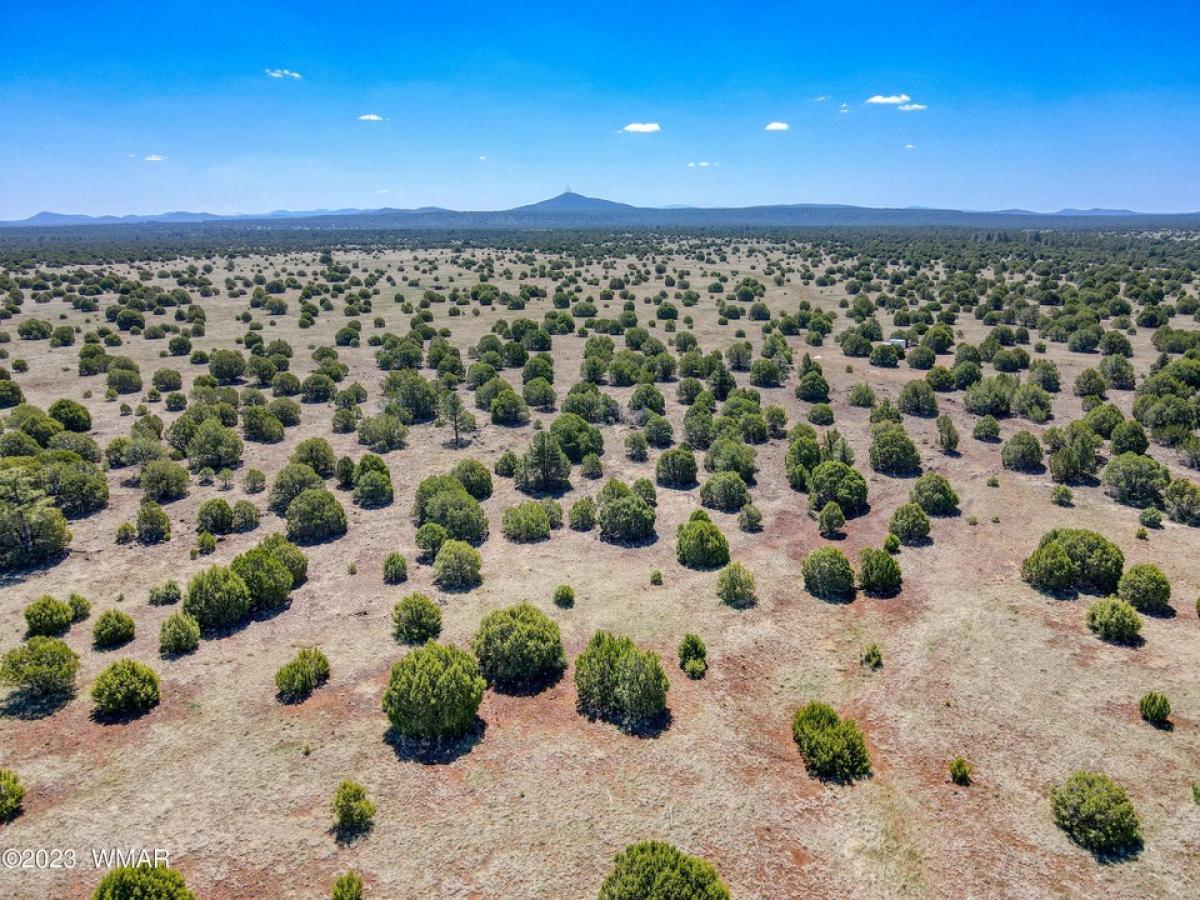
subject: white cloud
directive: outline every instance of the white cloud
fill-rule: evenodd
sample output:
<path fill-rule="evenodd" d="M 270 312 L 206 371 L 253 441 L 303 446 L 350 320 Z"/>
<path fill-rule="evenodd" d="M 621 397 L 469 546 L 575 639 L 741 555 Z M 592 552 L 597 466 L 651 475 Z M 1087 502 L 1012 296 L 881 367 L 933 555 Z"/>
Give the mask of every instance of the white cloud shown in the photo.
<path fill-rule="evenodd" d="M 659 123 L 655 122 L 644 123 L 632 122 L 623 127 L 623 132 L 638 133 L 655 133 L 661 130 Z"/>
<path fill-rule="evenodd" d="M 849 107 L 847 103 L 842 103 L 839 108 L 839 113 L 845 114 L 849 113 Z"/>
<path fill-rule="evenodd" d="M 487 161 L 488 159 L 487 155 L 481 155 L 478 157 L 479 161 Z"/>
<path fill-rule="evenodd" d="M 787 131 L 790 127 L 788 123 L 780 121 L 771 121 L 764 128 L 765 131 Z"/>
<path fill-rule="evenodd" d="M 905 150 L 911 150 L 915 149 L 915 145 L 910 143 L 911 144 L 905 144 L 904 147 Z"/>
<path fill-rule="evenodd" d="M 298 80 L 302 78 L 301 74 L 295 71 L 285 68 L 268 68 L 264 70 L 266 75 L 272 78 L 281 79 L 288 78 Z"/>
<path fill-rule="evenodd" d="M 824 102 L 830 99 L 828 95 L 820 95 L 813 98 L 813 102 Z"/>
<path fill-rule="evenodd" d="M 151 154 L 144 157 L 144 160 L 150 162 L 161 162 L 166 160 L 168 158 L 164 155 L 160 154 Z"/>
<path fill-rule="evenodd" d="M 384 117 L 373 113 L 367 113 L 369 114 L 364 114 L 357 117 L 359 121 L 376 122 L 384 121 Z"/>
<path fill-rule="evenodd" d="M 927 105 L 918 103 L 906 103 L 897 107 L 901 111 L 920 111 L 928 109 Z"/>
<path fill-rule="evenodd" d="M 907 104 L 912 100 L 910 96 L 904 93 L 893 95 L 875 95 L 868 98 L 865 102 L 869 104 L 896 105 Z"/>
<path fill-rule="evenodd" d="M 389 189 L 379 189 L 375 191 L 375 194 L 380 195 L 385 195 L 389 193 Z"/>
<path fill-rule="evenodd" d="M 710 168 L 719 166 L 719 163 L 711 162 L 706 160 L 702 160 L 697 162 L 688 162 L 687 166 L 691 168 Z"/>

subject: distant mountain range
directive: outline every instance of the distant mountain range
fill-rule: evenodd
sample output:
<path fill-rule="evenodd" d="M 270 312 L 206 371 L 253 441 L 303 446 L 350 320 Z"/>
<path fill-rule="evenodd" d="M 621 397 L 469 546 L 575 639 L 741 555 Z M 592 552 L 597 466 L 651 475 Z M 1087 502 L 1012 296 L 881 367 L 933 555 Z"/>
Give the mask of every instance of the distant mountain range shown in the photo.
<path fill-rule="evenodd" d="M 502 211 L 458 211 L 435 207 L 289 211 L 279 210 L 264 214 L 230 215 L 180 211 L 151 215 L 93 216 L 42 212 L 23 220 L 0 222 L 0 228 L 20 228 L 104 225 L 195 225 L 219 229 L 232 223 L 242 227 L 331 229 L 468 229 L 814 227 L 863 226 L 1044 228 L 1149 227 L 1200 227 L 1200 213 L 1167 214 L 1139 213 L 1124 209 L 1064 209 L 1054 213 L 1039 213 L 1026 210 L 972 211 L 921 207 L 877 208 L 828 204 L 796 204 L 708 208 L 685 206 L 641 207 L 569 192 L 539 202 Z"/>

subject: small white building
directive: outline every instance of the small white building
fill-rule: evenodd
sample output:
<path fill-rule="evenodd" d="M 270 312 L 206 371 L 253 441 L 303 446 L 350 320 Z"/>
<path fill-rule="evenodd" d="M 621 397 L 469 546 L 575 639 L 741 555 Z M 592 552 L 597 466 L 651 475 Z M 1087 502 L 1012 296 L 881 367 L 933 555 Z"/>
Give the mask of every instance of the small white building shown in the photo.
<path fill-rule="evenodd" d="M 887 343 L 904 351 L 907 347 L 907 341 L 902 338 L 892 338 L 887 340 Z"/>

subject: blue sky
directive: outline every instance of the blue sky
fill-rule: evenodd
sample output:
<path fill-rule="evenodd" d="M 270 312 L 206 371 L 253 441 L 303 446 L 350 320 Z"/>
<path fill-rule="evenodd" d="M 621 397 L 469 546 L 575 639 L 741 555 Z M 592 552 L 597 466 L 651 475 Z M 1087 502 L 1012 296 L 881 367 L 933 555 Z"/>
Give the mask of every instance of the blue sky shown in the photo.
<path fill-rule="evenodd" d="M 1127 3 L 705 3 L 503 4 L 489 3 L 164 3 L 10 3 L 4 15 L 5 51 L 0 57 L 0 219 L 39 212 L 144 213 L 183 209 L 229 213 L 289 209 L 437 205 L 463 209 L 505 208 L 554 195 L 564 189 L 645 205 L 738 205 L 795 202 L 970 208 L 1124 207 L 1150 211 L 1200 211 L 1200 3 Z M 625 132 L 630 123 L 657 124 L 658 131 Z"/>

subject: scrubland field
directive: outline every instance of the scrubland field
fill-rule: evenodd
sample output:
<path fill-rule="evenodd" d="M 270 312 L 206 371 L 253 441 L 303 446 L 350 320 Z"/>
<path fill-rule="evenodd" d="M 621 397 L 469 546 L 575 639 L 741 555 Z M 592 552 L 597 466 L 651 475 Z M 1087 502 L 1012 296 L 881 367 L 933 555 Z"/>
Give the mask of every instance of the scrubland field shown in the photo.
<path fill-rule="evenodd" d="M 512 236 L 326 248 L 80 248 L 71 256 L 5 246 L 0 501 L 0 646 L 10 687 L 0 723 L 0 764 L 25 791 L 0 828 L 0 846 L 74 850 L 74 868 L 0 867 L 0 897 L 90 897 L 105 873 L 91 862 L 93 848 L 162 848 L 197 898 L 328 897 L 339 874 L 357 872 L 366 897 L 549 898 L 631 895 L 605 882 L 624 847 L 654 839 L 709 862 L 732 897 L 1193 897 L 1200 894 L 1200 625 L 1198 621 L 1200 341 L 1197 236 L 869 231 L 781 236 L 593 235 L 551 243 Z M 526 621 L 552 644 L 535 673 L 516 647 L 516 676 L 488 672 L 480 703 L 412 700 L 436 725 L 406 725 L 383 708 L 395 662 L 422 649 L 395 636 L 394 607 L 418 592 L 441 612 L 437 642 L 459 648 L 452 666 L 467 666 L 484 616 L 527 600 Z M 606 704 L 581 695 L 576 661 L 599 630 L 626 637 L 642 652 L 642 680 Z M 1111 778 L 1102 839 L 1073 828 L 1054 792 L 1079 770 Z M 308 562 L 305 577 L 258 585 L 280 557 L 255 548 L 273 533 L 289 536 Z M 312 689 L 279 690 L 275 674 L 304 648 L 319 648 L 329 668 Z M 363 786 L 374 815 L 335 829 L 331 799 L 345 779 Z M 852 722 L 806 744 L 793 717 L 815 700 Z M 32 678 L 23 646 L 66 642 L 53 686 Z M 122 659 L 149 666 L 159 684 L 138 669 L 109 691 L 100 674 Z M 681 669 L 679 647 L 688 633 L 702 639 L 706 664 Z M 162 653 L 161 628 L 173 615 L 186 652 Z M 1141 700 L 1153 691 L 1170 701 L 1166 719 Z M 593 528 L 580 506 L 597 498 Z"/>

